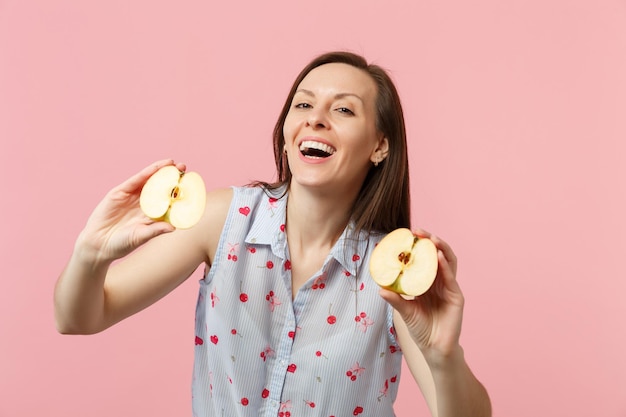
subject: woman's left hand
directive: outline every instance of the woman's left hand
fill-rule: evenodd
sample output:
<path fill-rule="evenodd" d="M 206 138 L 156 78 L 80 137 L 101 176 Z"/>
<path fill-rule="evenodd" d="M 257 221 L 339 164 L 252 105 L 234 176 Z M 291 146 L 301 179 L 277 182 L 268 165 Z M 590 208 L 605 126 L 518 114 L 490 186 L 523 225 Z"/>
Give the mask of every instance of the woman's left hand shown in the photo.
<path fill-rule="evenodd" d="M 427 359 L 445 358 L 452 354 L 458 349 L 463 315 L 464 297 L 456 279 L 457 265 L 457 259 L 451 248 L 446 242 L 423 230 L 417 230 L 413 232 L 419 237 L 425 237 L 431 239 L 438 249 L 438 270 L 436 278 L 432 286 L 426 293 L 411 300 L 404 299 L 400 295 L 385 289 L 380 290 L 381 296 L 395 308 L 404 321 L 414 341 L 422 351 Z"/>

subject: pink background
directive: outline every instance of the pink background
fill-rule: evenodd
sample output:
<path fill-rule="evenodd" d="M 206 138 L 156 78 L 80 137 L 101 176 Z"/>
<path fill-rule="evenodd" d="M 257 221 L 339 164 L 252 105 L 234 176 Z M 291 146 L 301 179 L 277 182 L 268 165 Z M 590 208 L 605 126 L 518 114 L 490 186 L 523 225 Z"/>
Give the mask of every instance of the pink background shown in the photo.
<path fill-rule="evenodd" d="M 468 361 L 490 392 L 496 416 L 626 416 L 626 316 L 624 263 L 626 226 L 626 3 L 622 0 L 512 0 L 384 2 L 351 1 L 277 2 L 147 1 L 0 0 L 0 171 L 4 179 L 1 206 L 0 373 L 0 416 L 190 416 L 190 384 L 193 347 L 193 316 L 199 272 L 160 303 L 101 334 L 89 337 L 58 336 L 53 325 L 52 288 L 90 211 L 108 189 L 155 159 L 173 157 L 204 176 L 209 189 L 273 177 L 270 132 L 294 76 L 313 55 L 332 49 L 352 49 L 389 68 L 404 102 L 409 134 L 415 223 L 449 240 L 460 259 L 459 276 L 467 301 L 462 339 Z M 425 407 L 407 371 L 397 403 L 398 416 L 426 415 Z"/>

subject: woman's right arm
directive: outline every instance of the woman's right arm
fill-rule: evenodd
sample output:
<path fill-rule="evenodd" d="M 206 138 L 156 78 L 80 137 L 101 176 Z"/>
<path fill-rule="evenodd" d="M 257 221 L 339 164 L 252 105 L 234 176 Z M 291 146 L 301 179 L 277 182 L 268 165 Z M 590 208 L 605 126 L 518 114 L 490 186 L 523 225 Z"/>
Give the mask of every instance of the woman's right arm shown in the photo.
<path fill-rule="evenodd" d="M 151 221 L 141 212 L 138 202 L 141 189 L 146 180 L 162 166 L 173 164 L 170 159 L 153 164 L 110 191 L 95 209 L 76 241 L 72 255 L 56 284 L 54 295 L 55 317 L 58 332 L 69 334 L 90 334 L 99 332 L 154 303 L 186 280 L 202 262 L 210 263 L 219 239 L 232 196 L 232 190 L 219 190 L 208 194 L 205 214 L 198 224 L 188 230 L 176 230 L 168 223 Z M 179 169 L 184 170 L 184 165 L 176 164 Z"/>

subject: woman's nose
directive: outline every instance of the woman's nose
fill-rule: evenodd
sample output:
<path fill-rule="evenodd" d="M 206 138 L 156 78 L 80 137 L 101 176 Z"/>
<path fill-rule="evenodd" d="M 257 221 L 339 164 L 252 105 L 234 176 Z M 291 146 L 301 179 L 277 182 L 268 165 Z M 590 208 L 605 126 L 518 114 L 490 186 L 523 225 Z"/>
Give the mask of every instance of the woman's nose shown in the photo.
<path fill-rule="evenodd" d="M 314 111 L 309 114 L 309 116 L 307 119 L 307 125 L 313 128 L 323 128 L 327 127 L 327 122 L 324 116 L 318 111 Z"/>

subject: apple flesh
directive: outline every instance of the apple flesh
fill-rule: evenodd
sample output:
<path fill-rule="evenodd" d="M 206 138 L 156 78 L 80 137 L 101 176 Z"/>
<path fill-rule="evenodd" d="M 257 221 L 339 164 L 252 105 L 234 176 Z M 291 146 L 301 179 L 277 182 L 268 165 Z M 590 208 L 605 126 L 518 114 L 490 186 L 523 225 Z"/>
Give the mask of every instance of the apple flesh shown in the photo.
<path fill-rule="evenodd" d="M 370 273 L 373 279 L 378 285 L 403 295 L 412 296 L 418 296 L 426 292 L 434 282 L 438 267 L 438 261 L 437 248 L 430 239 L 417 237 L 408 228 L 399 228 L 386 235 L 373 250 L 369 265 Z"/>
<path fill-rule="evenodd" d="M 206 203 L 206 190 L 205 185 L 200 175 L 194 172 L 180 172 L 173 164 L 161 168 L 150 177 L 143 186 L 140 196 L 140 206 L 145 215 L 154 220 L 167 222 L 179 229 L 188 229 L 195 225 L 203 215 Z"/>

